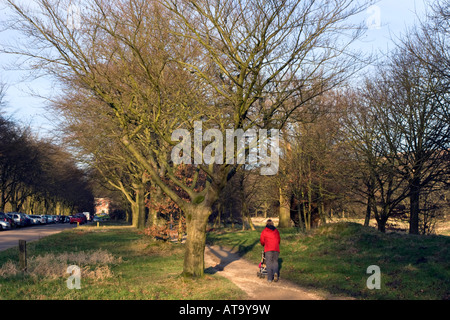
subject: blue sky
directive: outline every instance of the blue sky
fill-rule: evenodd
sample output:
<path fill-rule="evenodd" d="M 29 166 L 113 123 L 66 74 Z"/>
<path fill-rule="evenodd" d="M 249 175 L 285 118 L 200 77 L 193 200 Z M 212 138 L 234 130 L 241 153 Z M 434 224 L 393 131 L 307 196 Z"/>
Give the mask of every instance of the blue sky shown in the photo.
<path fill-rule="evenodd" d="M 7 70 L 14 58 L 0 53 L 0 80 L 7 83 L 9 88 L 6 96 L 7 106 L 5 111 L 7 116 L 11 116 L 20 123 L 31 126 L 39 135 L 43 135 L 53 130 L 54 126 L 49 120 L 45 110 L 46 100 L 35 97 L 29 92 L 35 92 L 41 95 L 46 96 L 56 92 L 50 81 L 42 78 L 33 80 L 26 77 L 26 73 L 15 70 Z M 391 39 L 397 37 L 406 30 L 406 27 L 413 25 L 418 16 L 422 16 L 426 7 L 426 0 L 382 0 L 375 3 L 375 7 L 369 12 L 365 12 L 359 16 L 364 21 L 368 21 L 371 26 L 362 40 L 357 45 L 367 52 L 376 51 L 381 51 L 385 52 L 393 46 Z M 5 41 L 12 37 L 17 36 L 9 32 L 0 33 L 0 45 Z M 6 14 L 4 10 L 0 10 L 0 20 L 3 20 Z M 380 21 L 381 25 L 372 24 L 375 21 Z"/>

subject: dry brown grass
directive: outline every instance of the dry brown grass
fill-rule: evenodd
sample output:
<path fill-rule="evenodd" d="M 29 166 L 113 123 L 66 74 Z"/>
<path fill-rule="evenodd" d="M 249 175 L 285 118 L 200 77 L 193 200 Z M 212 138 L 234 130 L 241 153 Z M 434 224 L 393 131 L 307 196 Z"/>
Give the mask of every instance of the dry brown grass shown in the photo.
<path fill-rule="evenodd" d="M 3 265 L 0 269 L 0 277 L 14 276 L 20 272 L 19 267 L 15 263 L 10 260 L 3 264 Z"/>
<path fill-rule="evenodd" d="M 40 256 L 32 256 L 27 259 L 27 275 L 35 277 L 43 277 L 49 279 L 56 279 L 62 277 L 67 277 L 67 269 L 69 265 L 75 265 L 81 268 L 81 277 L 98 280 L 102 280 L 113 276 L 112 272 L 109 265 L 113 263 L 119 263 L 123 260 L 120 258 L 116 258 L 111 254 L 105 250 L 99 250 L 88 252 L 83 251 L 79 252 L 68 252 L 57 254 L 50 253 Z M 14 276 L 20 273 L 20 269 L 17 263 L 10 260 L 5 263 L 0 269 L 0 277 L 7 277 Z"/>

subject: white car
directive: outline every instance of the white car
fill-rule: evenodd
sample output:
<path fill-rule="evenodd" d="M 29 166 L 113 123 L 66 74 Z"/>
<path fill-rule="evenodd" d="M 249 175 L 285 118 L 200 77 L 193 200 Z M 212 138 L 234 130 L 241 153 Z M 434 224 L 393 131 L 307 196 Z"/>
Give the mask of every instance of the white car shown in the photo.
<path fill-rule="evenodd" d="M 11 224 L 7 221 L 0 221 L 0 230 L 6 230 L 11 229 Z"/>
<path fill-rule="evenodd" d="M 40 224 L 46 224 L 47 222 L 47 218 L 43 215 L 35 215 L 33 216 L 37 217 Z"/>
<path fill-rule="evenodd" d="M 28 217 L 31 221 L 32 226 L 33 225 L 37 225 L 40 224 L 40 217 L 39 217 L 35 215 L 28 215 Z"/>

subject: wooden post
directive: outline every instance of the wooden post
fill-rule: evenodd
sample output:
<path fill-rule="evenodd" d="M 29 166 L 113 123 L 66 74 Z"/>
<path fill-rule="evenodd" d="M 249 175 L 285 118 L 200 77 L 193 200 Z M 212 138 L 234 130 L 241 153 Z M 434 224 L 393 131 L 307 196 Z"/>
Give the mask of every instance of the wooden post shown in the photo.
<path fill-rule="evenodd" d="M 27 258 L 26 245 L 26 241 L 24 240 L 19 240 L 19 261 L 20 269 L 24 272 L 28 271 L 27 270 Z"/>

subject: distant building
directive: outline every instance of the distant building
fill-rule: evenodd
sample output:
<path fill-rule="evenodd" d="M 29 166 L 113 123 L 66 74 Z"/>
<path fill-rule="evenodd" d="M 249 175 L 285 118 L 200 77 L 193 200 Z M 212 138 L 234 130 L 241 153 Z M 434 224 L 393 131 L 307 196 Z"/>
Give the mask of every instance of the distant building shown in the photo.
<path fill-rule="evenodd" d="M 111 210 L 111 199 L 109 198 L 95 198 L 95 213 L 98 214 L 104 213 L 109 214 L 110 214 Z"/>

